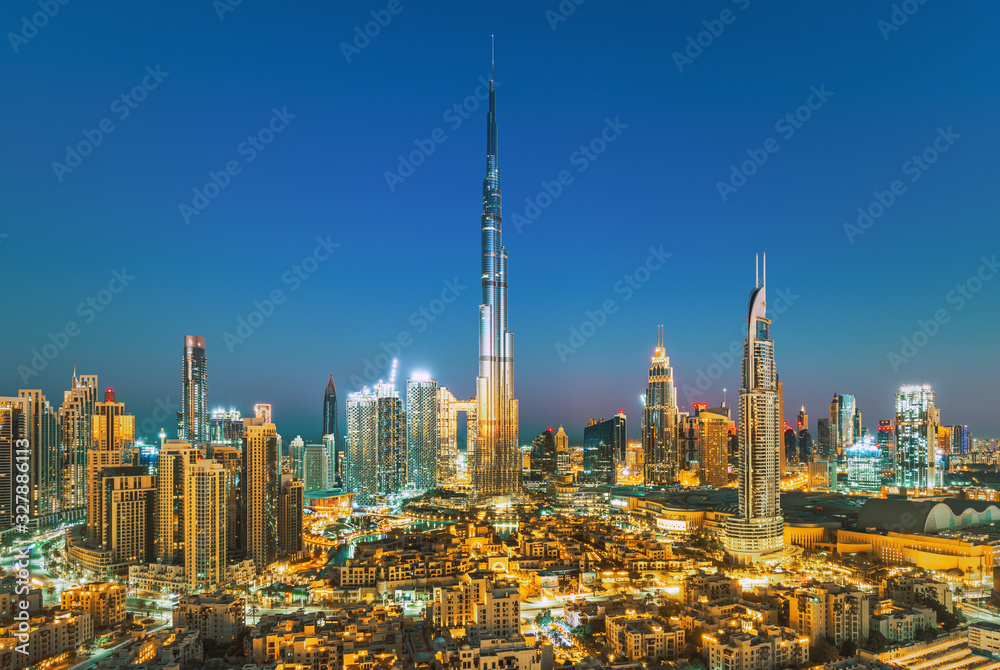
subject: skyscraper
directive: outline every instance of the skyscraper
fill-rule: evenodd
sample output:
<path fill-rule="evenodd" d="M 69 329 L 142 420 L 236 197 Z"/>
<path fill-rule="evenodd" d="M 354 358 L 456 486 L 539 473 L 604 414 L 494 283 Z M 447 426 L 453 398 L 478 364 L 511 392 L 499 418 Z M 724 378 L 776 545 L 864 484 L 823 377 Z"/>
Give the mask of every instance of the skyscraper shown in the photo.
<path fill-rule="evenodd" d="M 225 581 L 227 558 L 227 475 L 223 465 L 213 460 L 198 460 L 186 466 L 184 505 L 184 555 L 185 577 L 189 590 L 194 593 L 219 588 Z"/>
<path fill-rule="evenodd" d="M 698 408 L 697 413 L 699 432 L 699 448 L 700 480 L 702 485 L 709 485 L 719 488 L 726 486 L 729 481 L 728 452 L 730 413 L 729 406 L 725 406 L 717 408 Z"/>
<path fill-rule="evenodd" d="M 342 459 L 340 455 L 341 448 L 340 443 L 338 408 L 335 383 L 331 372 L 324 394 L 323 409 L 323 424 L 321 437 L 325 443 L 327 435 L 333 435 L 332 447 L 329 451 L 328 473 L 330 479 L 334 486 L 342 486 L 342 474 L 339 469 Z"/>
<path fill-rule="evenodd" d="M 550 428 L 538 435 L 532 441 L 530 451 L 530 469 L 533 476 L 541 478 L 556 471 L 556 447 L 553 430 Z"/>
<path fill-rule="evenodd" d="M 243 442 L 244 424 L 240 412 L 234 409 L 228 410 L 218 408 L 211 411 L 209 422 L 209 437 L 211 446 L 229 446 L 241 450 Z"/>
<path fill-rule="evenodd" d="M 417 489 L 427 489 L 435 486 L 437 479 L 438 431 L 437 401 L 438 391 L 437 381 L 422 375 L 407 380 L 406 391 L 406 426 L 407 482 L 408 486 Z"/>
<path fill-rule="evenodd" d="M 254 405 L 254 418 L 261 419 L 266 423 L 272 423 L 272 408 L 270 404 L 266 403 L 259 403 Z"/>
<path fill-rule="evenodd" d="M 894 468 L 895 458 L 895 431 L 891 420 L 880 420 L 876 437 L 876 444 L 880 451 L 881 457 L 880 467 L 884 470 L 890 470 Z"/>
<path fill-rule="evenodd" d="M 591 418 L 584 430 L 584 479 L 604 484 L 614 484 L 616 480 L 616 466 L 619 461 L 624 459 L 624 453 L 627 447 L 627 428 L 626 415 L 621 411 L 609 420 Z M 555 463 L 553 462 L 553 473 L 555 470 Z"/>
<path fill-rule="evenodd" d="M 156 483 L 157 487 L 156 504 L 156 534 L 155 541 L 157 562 L 170 565 L 185 565 L 185 545 L 186 537 L 185 524 L 188 514 L 185 508 L 188 485 L 189 467 L 198 462 L 198 449 L 186 440 L 167 440 L 162 444 L 158 457 Z"/>
<path fill-rule="evenodd" d="M 848 466 L 848 487 L 853 491 L 868 493 L 877 493 L 881 487 L 881 454 L 874 437 L 868 436 L 858 440 L 855 445 L 845 450 L 845 456 Z"/>
<path fill-rule="evenodd" d="M 22 390 L 17 394 L 25 400 L 25 433 L 30 445 L 29 461 L 30 465 L 28 474 L 29 486 L 30 523 L 35 527 L 43 527 L 57 522 L 61 511 L 61 493 L 62 475 L 61 470 L 59 422 L 55 411 L 40 390 Z"/>
<path fill-rule="evenodd" d="M 738 563 L 756 563 L 784 548 L 784 521 L 781 513 L 779 488 L 781 437 L 781 423 L 778 413 L 777 377 L 774 354 L 774 345 L 770 332 L 771 321 L 766 318 L 766 255 L 762 272 L 757 278 L 749 302 L 747 336 L 744 345 L 741 388 L 739 394 L 740 432 L 738 513 L 726 521 L 726 544 L 729 555 Z"/>
<path fill-rule="evenodd" d="M 802 406 L 798 415 L 798 421 L 797 430 L 801 431 L 802 429 L 808 430 L 809 426 L 809 417 L 804 408 L 804 406 Z"/>
<path fill-rule="evenodd" d="M 82 375 L 77 377 L 75 367 L 70 390 L 64 392 L 64 399 L 58 413 L 61 434 L 64 519 L 68 520 L 85 517 L 86 503 L 86 456 L 91 444 L 91 420 L 98 397 L 98 386 L 97 375 Z"/>
<path fill-rule="evenodd" d="M 182 365 L 182 413 L 181 430 L 178 435 L 178 439 L 184 439 L 194 444 L 204 444 L 209 442 L 209 414 L 207 396 L 207 362 L 204 336 L 186 336 Z"/>
<path fill-rule="evenodd" d="M 498 143 L 493 69 L 491 65 L 487 122 L 487 151 L 486 176 L 483 182 L 483 210 L 481 218 L 482 268 L 482 303 L 479 309 L 479 373 L 476 386 L 477 426 L 472 472 L 473 493 L 480 499 L 518 494 L 521 489 L 521 467 L 518 443 L 518 403 L 513 394 L 513 334 L 508 329 L 507 318 L 508 258 L 506 248 L 502 246 L 501 203 L 501 176 L 498 160 Z"/>
<path fill-rule="evenodd" d="M 839 395 L 835 394 L 831 404 L 830 426 L 831 438 L 831 458 L 843 453 L 845 449 L 852 447 L 860 436 L 856 429 L 860 423 L 860 414 L 857 410 L 855 396 L 849 394 Z"/>
<path fill-rule="evenodd" d="M 896 395 L 896 484 L 901 487 L 927 488 L 936 486 L 936 460 L 937 434 L 940 421 L 940 413 L 935 404 L 935 394 L 928 384 L 923 385 L 902 385 Z"/>
<path fill-rule="evenodd" d="M 678 482 L 681 463 L 681 457 L 678 439 L 678 411 L 671 367 L 665 351 L 661 326 L 658 330 L 658 339 L 649 370 L 642 425 L 642 439 L 644 447 L 645 481 L 647 486 L 666 485 Z"/>
<path fill-rule="evenodd" d="M 817 425 L 816 448 L 814 451 L 812 460 L 822 459 L 826 459 L 830 457 L 831 449 L 831 435 L 829 419 L 825 418 L 818 418 Z"/>
<path fill-rule="evenodd" d="M 293 478 L 290 474 L 282 474 L 280 480 L 280 485 L 277 510 L 277 549 L 279 555 L 291 558 L 300 554 L 304 549 L 303 526 L 304 491 L 302 480 Z"/>
<path fill-rule="evenodd" d="M 554 440 L 557 454 L 561 452 L 569 453 L 568 436 L 561 424 L 554 437 Z M 624 460 L 624 455 L 625 445 L 623 442 L 622 447 L 622 452 L 620 456 L 620 460 Z"/>
<path fill-rule="evenodd" d="M 243 452 L 243 470 L 241 479 L 243 508 L 243 531 L 244 551 L 246 558 L 253 559 L 258 573 L 263 573 L 275 560 L 278 550 L 278 509 L 280 489 L 280 472 L 277 435 L 275 425 L 260 418 L 244 419 L 245 429 Z"/>
<path fill-rule="evenodd" d="M 28 463 L 18 460 L 16 451 L 19 440 L 25 439 L 25 426 L 26 400 L 21 397 L 0 397 L 0 528 L 7 529 L 14 528 L 17 517 L 24 515 L 16 513 L 15 494 L 16 475 L 21 473 L 18 463 Z M 22 443 L 21 449 L 31 448 Z"/>
<path fill-rule="evenodd" d="M 94 412 L 91 418 L 91 447 L 87 453 L 86 470 L 87 520 L 87 536 L 91 543 L 100 546 L 104 526 L 106 521 L 102 515 L 108 510 L 102 497 L 101 483 L 102 472 L 105 468 L 122 466 L 127 463 L 127 455 L 134 445 L 135 419 L 133 415 L 125 413 L 123 402 L 116 402 L 113 389 L 109 388 L 104 393 L 104 401 L 95 403 Z"/>
<path fill-rule="evenodd" d="M 380 381 L 373 390 L 363 386 L 361 391 L 349 394 L 347 401 L 348 454 L 347 461 L 347 490 L 356 492 L 359 504 L 370 504 L 381 498 L 401 493 L 406 480 L 405 439 L 405 420 L 399 395 L 393 384 Z"/>

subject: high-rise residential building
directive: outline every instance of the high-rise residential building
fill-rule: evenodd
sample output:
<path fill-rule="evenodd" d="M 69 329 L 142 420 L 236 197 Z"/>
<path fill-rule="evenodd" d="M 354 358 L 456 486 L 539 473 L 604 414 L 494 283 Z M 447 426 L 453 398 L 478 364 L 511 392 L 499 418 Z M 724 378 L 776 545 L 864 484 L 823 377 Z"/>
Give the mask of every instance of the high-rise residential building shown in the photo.
<path fill-rule="evenodd" d="M 940 418 L 939 410 L 935 404 L 935 394 L 927 383 L 923 385 L 902 385 L 896 395 L 896 484 L 901 487 L 927 488 L 936 486 L 936 457 L 937 435 Z"/>
<path fill-rule="evenodd" d="M 227 520 L 226 516 L 227 474 L 223 465 L 213 460 L 197 460 L 186 466 L 184 508 L 184 555 L 185 577 L 190 592 L 211 591 L 221 587 L 226 580 L 227 553 Z"/>
<path fill-rule="evenodd" d="M 272 418 L 272 408 L 271 404 L 265 403 L 259 403 L 254 405 L 254 418 L 261 419 L 266 423 L 273 423 Z"/>
<path fill-rule="evenodd" d="M 91 420 L 99 395 L 97 375 L 76 375 L 75 366 L 71 389 L 64 392 L 64 399 L 58 413 L 62 446 L 62 483 L 64 519 L 71 520 L 84 517 L 86 512 L 86 460 L 91 441 Z"/>
<path fill-rule="evenodd" d="M 399 494 L 403 489 L 406 479 L 405 430 L 405 419 L 399 395 L 392 384 L 379 382 L 372 391 L 367 386 L 347 397 L 348 460 L 348 490 L 356 492 L 359 504 L 370 504 L 385 497 Z"/>
<path fill-rule="evenodd" d="M 211 411 L 209 422 L 209 437 L 211 446 L 230 446 L 238 449 L 242 449 L 244 425 L 242 417 L 240 412 L 234 409 L 226 410 L 222 408 L 218 408 Z"/>
<path fill-rule="evenodd" d="M 786 462 L 797 462 L 799 454 L 798 437 L 796 432 L 793 428 L 789 427 L 783 431 L 783 450 Z"/>
<path fill-rule="evenodd" d="M 182 366 L 182 415 L 181 428 L 177 437 L 195 444 L 204 444 L 209 442 L 209 411 L 207 397 L 207 362 L 204 336 L 185 336 Z"/>
<path fill-rule="evenodd" d="M 775 375 L 777 380 L 778 403 L 778 408 L 779 425 L 783 433 L 785 424 L 784 419 L 784 407 L 783 384 L 780 380 L 780 376 Z M 784 477 L 786 469 L 786 461 L 787 457 L 785 449 L 780 449 L 779 462 L 780 476 Z"/>
<path fill-rule="evenodd" d="M 86 532 L 91 544 L 99 544 L 101 540 L 101 533 L 106 521 L 103 516 L 106 510 L 100 485 L 101 473 L 105 467 L 120 467 L 128 463 L 127 457 L 134 445 L 135 433 L 135 419 L 133 415 L 125 413 L 124 402 L 116 402 L 113 389 L 109 388 L 104 392 L 104 401 L 94 403 L 94 413 L 91 418 L 91 446 L 87 454 L 86 471 L 87 519 Z"/>
<path fill-rule="evenodd" d="M 530 448 L 530 471 L 534 476 L 543 478 L 548 474 L 556 472 L 556 448 L 553 429 L 551 427 L 533 438 Z"/>
<path fill-rule="evenodd" d="M 616 481 L 617 463 L 623 461 L 627 443 L 627 420 L 624 412 L 620 412 L 609 420 L 591 418 L 584 430 L 584 455 L 583 471 L 584 479 L 595 482 L 613 485 Z"/>
<path fill-rule="evenodd" d="M 0 397 L 0 528 L 4 531 L 14 528 L 16 519 L 24 514 L 18 514 L 15 495 L 17 474 L 26 474 L 23 467 L 17 467 L 21 463 L 30 467 L 29 461 L 18 459 L 18 446 L 23 451 L 31 446 L 21 442 L 19 446 L 17 441 L 26 439 L 25 425 L 26 399 L 19 397 Z"/>
<path fill-rule="evenodd" d="M 231 446 L 220 446 L 213 449 L 212 458 L 224 468 L 224 503 L 226 510 L 226 541 L 228 559 L 235 560 L 243 556 L 245 543 L 243 503 L 242 474 L 243 467 L 242 448 L 242 443 L 239 449 Z"/>
<path fill-rule="evenodd" d="M 798 434 L 799 456 L 799 463 L 808 463 L 812 461 L 812 455 L 814 450 L 812 437 L 808 429 L 802 428 Z"/>
<path fill-rule="evenodd" d="M 681 463 L 681 456 L 678 435 L 678 413 L 672 369 L 664 348 L 662 326 L 658 331 L 658 341 L 653 354 L 649 370 L 642 424 L 642 439 L 644 447 L 645 481 L 647 486 L 675 484 L 678 480 Z"/>
<path fill-rule="evenodd" d="M 726 486 L 729 481 L 729 470 L 728 453 L 730 412 L 728 407 L 712 408 L 697 408 L 697 418 L 699 426 L 700 466 L 700 480 L 703 485 L 709 485 L 719 488 Z"/>
<path fill-rule="evenodd" d="M 950 443 L 948 447 L 948 453 L 955 455 L 965 455 L 969 453 L 970 449 L 970 441 L 968 427 L 967 425 L 954 425 L 950 427 Z"/>
<path fill-rule="evenodd" d="M 277 543 L 278 555 L 286 557 L 293 557 L 299 555 L 304 550 L 303 523 L 304 489 L 302 480 L 293 478 L 290 474 L 282 474 L 280 481 L 280 487 L 277 510 Z"/>
<path fill-rule="evenodd" d="M 817 424 L 816 448 L 813 455 L 813 460 L 820 459 L 828 459 L 831 451 L 831 441 L 832 437 L 830 427 L 829 419 L 825 418 L 818 418 Z"/>
<path fill-rule="evenodd" d="M 832 458 L 842 454 L 843 450 L 852 446 L 856 440 L 856 424 L 860 422 L 860 413 L 857 411 L 855 397 L 851 395 L 845 395 L 835 394 L 830 406 L 830 451 L 827 455 Z"/>
<path fill-rule="evenodd" d="M 185 542 L 188 535 L 185 528 L 185 522 L 188 516 L 185 506 L 189 491 L 187 479 L 190 467 L 198 462 L 198 449 L 186 440 L 165 440 L 160 449 L 157 465 L 156 528 L 156 562 L 171 565 L 185 565 Z"/>
<path fill-rule="evenodd" d="M 521 467 L 518 440 L 518 404 L 513 391 L 513 334 L 508 328 L 508 254 L 502 243 L 501 206 L 501 174 L 498 162 L 498 141 L 493 70 L 491 66 L 487 128 L 486 176 L 483 182 L 483 209 L 481 220 L 482 303 L 479 308 L 479 371 L 476 388 L 476 417 L 477 427 L 475 444 L 468 447 L 472 450 L 471 468 L 473 493 L 480 499 L 520 494 L 521 488 Z"/>
<path fill-rule="evenodd" d="M 798 414 L 797 425 L 797 430 L 801 431 L 802 429 L 808 430 L 809 426 L 809 417 L 804 408 L 804 406 L 802 406 Z"/>
<path fill-rule="evenodd" d="M 32 527 L 44 527 L 59 522 L 61 510 L 62 461 L 60 454 L 61 441 L 58 418 L 55 410 L 40 390 L 33 389 L 27 390 L 21 389 L 17 394 L 25 400 L 25 433 L 30 445 L 29 462 L 29 522 Z"/>
<path fill-rule="evenodd" d="M 406 389 L 406 442 L 407 464 L 407 485 L 418 490 L 435 487 L 437 480 L 438 432 L 438 386 L 437 381 L 424 376 L 416 377 L 407 380 Z"/>
<path fill-rule="evenodd" d="M 301 478 L 303 475 L 303 463 L 302 458 L 305 447 L 305 442 L 301 436 L 297 436 L 289 442 L 289 455 L 292 466 L 291 471 L 295 476 Z"/>
<path fill-rule="evenodd" d="M 844 452 L 848 467 L 848 487 L 851 491 L 867 493 L 878 493 L 881 488 L 881 452 L 874 436 L 866 436 Z"/>
<path fill-rule="evenodd" d="M 111 572 L 121 575 L 126 574 L 129 565 L 151 562 L 155 555 L 155 500 L 156 492 L 155 477 L 149 473 L 149 468 L 140 466 L 114 466 L 102 468 L 96 485 L 101 509 L 99 516 L 102 525 L 97 528 L 97 546 L 106 552 L 110 552 Z"/>
<path fill-rule="evenodd" d="M 853 435 L 855 443 L 861 439 L 866 432 L 862 424 L 862 413 L 859 407 L 855 407 L 853 422 Z"/>
<path fill-rule="evenodd" d="M 329 489 L 330 479 L 328 471 L 329 458 L 326 444 L 307 444 L 304 448 L 302 458 L 302 472 L 296 475 L 302 479 L 305 493 Z"/>
<path fill-rule="evenodd" d="M 766 255 L 762 271 L 757 278 L 749 300 L 747 336 L 744 343 L 741 386 L 739 394 L 739 502 L 737 514 L 726 520 L 726 546 L 729 554 L 737 563 L 757 563 L 782 550 L 784 545 L 784 521 L 780 506 L 779 482 L 780 478 L 781 424 L 778 414 L 777 379 L 773 342 L 770 331 L 771 322 L 766 316 Z"/>
<path fill-rule="evenodd" d="M 244 551 L 245 558 L 253 559 L 257 573 L 262 573 L 275 561 L 278 550 L 278 508 L 280 489 L 280 470 L 276 427 L 262 418 L 244 419 L 245 427 L 243 451 L 243 469 L 241 479 L 242 486 Z"/>
<path fill-rule="evenodd" d="M 328 452 L 329 459 L 328 466 L 328 472 L 329 478 L 334 486 L 342 486 L 342 475 L 340 467 L 342 463 L 337 396 L 336 389 L 332 373 L 331 373 L 324 393 L 323 410 L 323 424 L 321 436 L 325 444 L 328 435 L 332 437 L 332 448 Z"/>
<path fill-rule="evenodd" d="M 895 430 L 891 420 L 880 420 L 876 436 L 876 444 L 880 451 L 881 461 L 881 470 L 893 470 L 895 461 Z"/>

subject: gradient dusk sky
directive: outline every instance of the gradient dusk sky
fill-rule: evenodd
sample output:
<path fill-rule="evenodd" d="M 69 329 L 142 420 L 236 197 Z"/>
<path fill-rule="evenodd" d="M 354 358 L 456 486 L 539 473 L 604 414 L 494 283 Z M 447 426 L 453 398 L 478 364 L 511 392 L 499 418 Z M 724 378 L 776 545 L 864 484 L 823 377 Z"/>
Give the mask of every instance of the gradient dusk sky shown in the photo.
<path fill-rule="evenodd" d="M 251 412 L 255 402 L 270 402 L 282 438 L 319 438 L 323 390 L 332 371 L 342 403 L 359 378 L 389 375 L 364 368 L 403 333 L 397 386 L 414 370 L 425 370 L 463 399 L 475 392 L 486 109 L 477 96 L 490 68 L 490 34 L 495 34 L 500 159 L 521 443 L 560 423 L 578 444 L 588 417 L 627 412 L 631 437 L 640 434 L 640 401 L 659 323 L 663 325 L 681 407 L 736 398 L 740 363 L 726 352 L 741 344 L 756 252 L 768 252 L 768 294 L 787 421 L 805 404 L 814 428 L 834 393 L 855 393 L 867 427 L 892 416 L 893 394 L 902 383 L 931 383 L 945 424 L 965 423 L 976 437 L 1000 436 L 996 401 L 1000 304 L 998 209 L 1000 6 L 992 3 L 720 0 L 692 3 L 386 1 L 319 3 L 219 0 L 58 4 L 56 15 L 36 19 L 49 0 L 9 0 L 0 10 L 5 88 L 0 255 L 7 288 L 0 396 L 38 387 L 58 406 L 76 363 L 79 373 L 97 373 L 142 424 L 176 426 L 157 406 L 180 408 L 182 338 L 202 334 L 207 344 L 210 404 Z M 276 290 L 283 301 L 240 343 L 225 336 Z M 31 358 L 51 341 L 64 344 L 51 361 Z M 66 155 L 88 136 L 101 141 L 85 156 Z M 226 187 L 199 201 L 212 172 Z M 337 248 L 314 265 L 317 238 Z M 593 327 L 582 324 L 607 304 L 615 309 Z M 877 216 L 857 226 L 859 206 Z M 381 18 L 375 37 L 356 37 Z M 412 173 L 399 161 L 417 152 Z"/>

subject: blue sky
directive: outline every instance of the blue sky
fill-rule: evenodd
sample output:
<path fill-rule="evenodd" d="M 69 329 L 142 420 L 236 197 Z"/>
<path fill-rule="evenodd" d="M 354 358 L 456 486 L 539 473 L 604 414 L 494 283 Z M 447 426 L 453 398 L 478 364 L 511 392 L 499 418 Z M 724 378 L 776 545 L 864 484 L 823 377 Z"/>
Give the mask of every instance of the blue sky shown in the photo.
<path fill-rule="evenodd" d="M 697 2 L 620 4 L 588 0 L 563 17 L 558 2 L 343 2 L 320 8 L 248 0 L 234 7 L 207 0 L 63 5 L 35 31 L 25 26 L 40 4 L 16 0 L 0 9 L 7 45 L 0 49 L 6 88 L 0 187 L 6 207 L 0 253 L 7 287 L 2 394 L 38 387 L 58 403 L 74 365 L 114 387 L 141 423 L 161 422 L 154 408 L 179 404 L 183 335 L 202 334 L 208 342 L 210 403 L 249 411 L 254 402 L 271 402 L 281 435 L 319 437 L 322 390 L 331 371 L 343 397 L 400 335 L 399 376 L 426 369 L 461 397 L 472 395 L 476 373 L 479 244 L 486 110 L 476 97 L 480 77 L 489 76 L 489 35 L 496 34 L 499 136 L 522 443 L 550 425 L 562 424 L 577 442 L 588 417 L 628 413 L 631 434 L 638 436 L 642 390 L 658 324 L 663 324 L 681 405 L 736 396 L 739 362 L 726 366 L 726 350 L 740 340 L 756 251 L 767 251 L 770 301 L 775 308 L 773 332 L 789 421 L 803 403 L 816 423 L 835 392 L 856 394 L 868 427 L 891 415 L 894 390 L 902 383 L 932 383 L 945 423 L 966 423 L 977 437 L 1000 434 L 994 398 L 1000 281 L 984 280 L 997 253 L 998 49 L 993 31 L 1000 7 L 930 1 L 894 17 L 893 3 Z M 276 291 L 281 302 L 240 341 L 225 337 Z M 51 338 L 61 349 L 24 383 L 21 374 Z M 399 181 L 386 177 L 416 150 L 420 164 Z M 584 323 L 610 299 L 614 312 L 593 329 Z M 69 153 L 88 137 L 101 142 L 77 162 Z M 537 197 L 562 174 L 567 183 L 552 201 Z M 645 275 L 650 248 L 671 256 Z M 355 34 L 380 17 L 384 23 L 366 43 Z M 859 207 L 881 215 L 855 230 Z M 567 354 L 573 327 L 591 334 Z M 135 278 L 111 285 L 114 271 Z"/>

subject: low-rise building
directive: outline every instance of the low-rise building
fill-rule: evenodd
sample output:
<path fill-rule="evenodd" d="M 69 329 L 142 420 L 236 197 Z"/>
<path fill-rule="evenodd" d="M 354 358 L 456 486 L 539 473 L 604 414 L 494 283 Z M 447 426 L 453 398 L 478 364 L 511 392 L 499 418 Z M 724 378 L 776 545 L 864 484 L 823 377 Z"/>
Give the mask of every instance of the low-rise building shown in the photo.
<path fill-rule="evenodd" d="M 807 663 L 809 659 L 810 640 L 789 628 L 774 626 L 763 626 L 759 628 L 737 633 L 729 633 L 722 631 L 712 634 L 702 635 L 703 653 L 707 661 L 708 670 L 774 670 Z"/>
<path fill-rule="evenodd" d="M 606 619 L 606 637 L 608 646 L 614 655 L 634 661 L 641 659 L 658 660 L 676 660 L 685 644 L 685 630 L 679 625 L 672 625 L 656 617 L 643 617 L 622 616 Z"/>
<path fill-rule="evenodd" d="M 828 637 L 837 645 L 849 640 L 857 644 L 869 635 L 871 607 L 869 595 L 856 589 L 831 583 L 814 583 L 807 587 L 797 590 L 790 600 L 790 625 L 815 644 Z"/>
<path fill-rule="evenodd" d="M 200 664 L 203 659 L 203 647 L 200 635 L 196 630 L 180 628 L 170 628 L 153 634 L 141 635 L 114 651 L 111 656 L 101 660 L 98 664 L 98 670 L 113 670 L 129 668 L 165 668 L 182 668 L 195 663 Z"/>
<path fill-rule="evenodd" d="M 95 630 L 102 630 L 115 627 L 124 622 L 126 617 L 126 590 L 124 585 L 104 582 L 97 582 L 69 588 L 61 594 L 61 602 L 63 609 L 85 611 L 90 613 Z"/>
<path fill-rule="evenodd" d="M 4 654 L 0 654 L 0 667 L 11 670 L 33 666 L 45 660 L 68 654 L 94 638 L 93 620 L 89 612 L 56 610 L 50 614 L 29 617 L 27 631 L 20 629 L 23 622 L 13 621 L 10 625 L 0 626 L 0 644 L 5 652 L 9 650 L 13 652 L 4 661 Z M 14 645 L 23 645 L 23 640 L 17 637 L 27 632 L 27 655 L 15 650 Z"/>
<path fill-rule="evenodd" d="M 700 571 L 695 574 L 686 577 L 683 582 L 682 589 L 684 603 L 689 606 L 699 602 L 710 602 L 731 597 L 738 597 L 742 594 L 738 579 L 728 577 L 721 573 L 711 574 Z"/>
<path fill-rule="evenodd" d="M 870 630 L 879 632 L 889 642 L 904 642 L 914 640 L 917 632 L 922 629 L 936 630 L 937 624 L 936 612 L 927 606 L 917 605 L 907 608 L 885 603 L 880 605 L 878 613 L 871 617 Z"/>
<path fill-rule="evenodd" d="M 202 639 L 224 644 L 232 644 L 245 627 L 245 600 L 232 594 L 218 594 L 216 595 L 187 595 L 180 598 L 173 611 L 173 627 L 178 628 L 186 628 L 196 630 L 200 633 Z"/>

